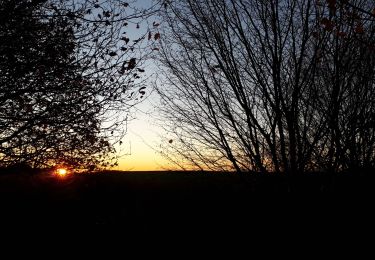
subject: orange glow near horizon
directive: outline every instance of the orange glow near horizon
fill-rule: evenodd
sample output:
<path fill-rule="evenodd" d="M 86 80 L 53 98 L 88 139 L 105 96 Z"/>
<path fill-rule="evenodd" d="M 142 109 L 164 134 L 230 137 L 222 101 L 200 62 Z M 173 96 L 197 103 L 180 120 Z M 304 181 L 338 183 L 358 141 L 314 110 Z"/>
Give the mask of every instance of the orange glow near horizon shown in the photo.
<path fill-rule="evenodd" d="M 124 155 L 119 160 L 119 166 L 113 170 L 134 171 L 161 171 L 169 169 L 173 167 L 166 159 L 162 157 L 158 151 L 160 142 L 160 138 L 157 128 L 152 126 L 150 119 L 145 115 L 140 114 L 136 120 L 129 122 L 128 131 L 123 141 L 124 142 L 122 147 Z"/>
<path fill-rule="evenodd" d="M 57 172 L 58 175 L 62 177 L 66 175 L 68 172 L 65 168 L 58 168 L 56 172 Z"/>

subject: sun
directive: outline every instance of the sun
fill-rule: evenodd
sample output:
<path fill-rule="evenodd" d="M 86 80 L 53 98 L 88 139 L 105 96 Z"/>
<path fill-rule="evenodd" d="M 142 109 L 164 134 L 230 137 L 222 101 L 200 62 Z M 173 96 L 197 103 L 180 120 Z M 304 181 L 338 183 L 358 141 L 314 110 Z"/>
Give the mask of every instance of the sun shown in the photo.
<path fill-rule="evenodd" d="M 65 176 L 68 172 L 65 168 L 58 168 L 57 170 L 57 174 L 61 176 Z"/>

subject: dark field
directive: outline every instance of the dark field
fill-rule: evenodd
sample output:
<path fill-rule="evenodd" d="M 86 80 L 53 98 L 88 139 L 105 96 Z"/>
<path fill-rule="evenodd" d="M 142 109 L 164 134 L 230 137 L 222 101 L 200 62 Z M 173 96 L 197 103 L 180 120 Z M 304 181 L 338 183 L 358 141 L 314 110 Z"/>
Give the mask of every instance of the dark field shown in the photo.
<path fill-rule="evenodd" d="M 251 175 L 246 183 L 236 175 L 225 173 L 148 172 L 130 173 L 109 172 L 98 174 L 72 174 L 62 178 L 49 174 L 0 174 L 0 198 L 1 208 L 0 225 L 112 225 L 125 228 L 130 232 L 188 232 L 220 230 L 224 232 L 240 232 L 253 229 L 286 226 L 292 222 L 300 221 L 310 226 L 318 221 L 333 222 L 354 213 L 369 219 L 373 214 L 373 176 L 361 174 L 352 175 L 346 174 L 331 176 L 324 174 L 311 174 L 292 181 L 280 176 L 265 176 Z"/>

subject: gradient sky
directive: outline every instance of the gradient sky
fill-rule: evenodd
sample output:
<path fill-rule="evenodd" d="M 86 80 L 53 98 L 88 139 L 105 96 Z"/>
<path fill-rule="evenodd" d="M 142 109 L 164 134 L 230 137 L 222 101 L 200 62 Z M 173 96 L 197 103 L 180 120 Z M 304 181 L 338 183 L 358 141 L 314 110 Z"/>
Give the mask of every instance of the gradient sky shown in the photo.
<path fill-rule="evenodd" d="M 120 154 L 124 154 L 119 161 L 118 170 L 131 171 L 142 171 L 163 170 L 170 169 L 172 166 L 162 157 L 158 151 L 160 146 L 161 138 L 160 136 L 162 132 L 157 125 L 155 114 L 156 113 L 154 101 L 156 98 L 155 94 L 151 94 L 151 96 L 142 103 L 137 106 L 136 119 L 131 120 L 128 124 L 128 131 L 123 140 L 123 144 L 121 149 Z"/>
<path fill-rule="evenodd" d="M 160 149 L 162 130 L 158 127 L 157 114 L 157 95 L 155 92 L 150 94 L 152 87 L 150 82 L 146 90 L 149 95 L 149 97 L 137 106 L 134 112 L 135 119 L 130 120 L 128 123 L 127 134 L 122 140 L 123 143 L 119 150 L 121 157 L 119 161 L 119 166 L 115 169 L 127 171 L 141 171 L 164 170 L 173 168 L 160 154 Z M 135 25 L 127 27 L 127 35 L 131 38 L 138 38 L 139 35 L 146 32 L 147 26 L 141 23 L 139 29 L 135 29 Z M 156 67 L 151 61 L 146 63 L 146 71 L 145 76 L 152 76 L 149 78 L 153 79 L 152 73 L 155 73 Z M 152 5 L 152 0 L 139 0 L 134 3 L 139 7 L 147 8 Z M 151 17 L 148 22 L 151 23 L 154 21 L 159 22 L 157 17 Z"/>

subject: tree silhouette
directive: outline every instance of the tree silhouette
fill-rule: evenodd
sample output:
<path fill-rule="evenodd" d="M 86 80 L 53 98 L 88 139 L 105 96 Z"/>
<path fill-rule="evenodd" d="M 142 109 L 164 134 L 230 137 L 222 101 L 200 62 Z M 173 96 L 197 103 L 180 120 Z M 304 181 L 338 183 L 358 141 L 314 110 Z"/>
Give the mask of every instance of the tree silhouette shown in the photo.
<path fill-rule="evenodd" d="M 120 1 L 64 1 L 42 0 L 35 1 L 21 0 L 17 1 L 3 0 L 0 7 L 0 166 L 8 166 L 21 163 L 26 163 L 34 167 L 45 167 L 61 163 L 83 168 L 105 167 L 116 163 L 112 144 L 123 135 L 118 125 L 126 122 L 126 113 L 145 94 L 143 85 L 135 82 L 144 70 L 140 68 L 142 56 L 140 47 L 141 39 L 137 39 L 129 43 L 130 39 L 124 35 L 125 22 L 132 22 L 147 16 L 147 12 L 135 9 L 129 14 L 130 5 Z M 119 109 L 125 113 L 118 113 Z"/>
<path fill-rule="evenodd" d="M 163 102 L 162 110 L 169 139 L 176 140 L 171 144 L 165 145 L 164 154 L 183 167 L 200 169 L 272 172 L 286 172 L 293 175 L 312 170 L 340 171 L 358 167 L 374 167 L 374 145 L 375 135 L 372 123 L 374 116 L 374 24 L 366 12 L 360 13 L 354 10 L 374 10 L 373 1 L 349 1 L 352 6 L 336 1 L 295 0 L 275 1 L 242 0 L 202 1 L 185 1 L 169 2 L 162 12 L 165 24 L 160 59 L 164 72 L 159 92 Z"/>

